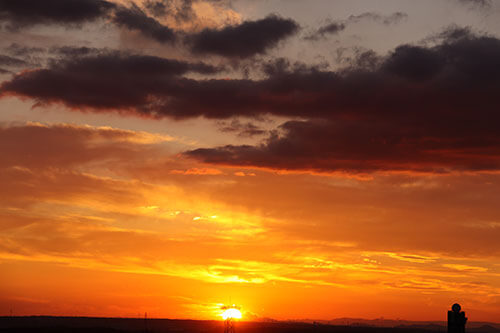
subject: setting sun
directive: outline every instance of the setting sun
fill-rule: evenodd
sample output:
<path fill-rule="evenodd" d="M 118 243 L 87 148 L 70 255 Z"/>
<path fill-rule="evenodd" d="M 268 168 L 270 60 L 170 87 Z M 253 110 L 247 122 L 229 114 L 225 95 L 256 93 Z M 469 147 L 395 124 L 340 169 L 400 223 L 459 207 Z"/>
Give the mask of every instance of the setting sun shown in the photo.
<path fill-rule="evenodd" d="M 224 320 L 231 319 L 241 319 L 242 317 L 241 311 L 239 309 L 233 307 L 229 308 L 223 309 L 224 311 L 221 315 Z"/>

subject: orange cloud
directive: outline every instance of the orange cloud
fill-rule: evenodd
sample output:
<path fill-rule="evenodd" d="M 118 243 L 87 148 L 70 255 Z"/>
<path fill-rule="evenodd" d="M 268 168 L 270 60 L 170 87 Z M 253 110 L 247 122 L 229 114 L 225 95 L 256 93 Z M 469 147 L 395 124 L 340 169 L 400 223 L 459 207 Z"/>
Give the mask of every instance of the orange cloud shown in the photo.
<path fill-rule="evenodd" d="M 171 174 L 190 175 L 220 175 L 223 173 L 220 170 L 211 168 L 190 168 L 192 169 L 184 170 L 171 170 L 170 172 Z"/>

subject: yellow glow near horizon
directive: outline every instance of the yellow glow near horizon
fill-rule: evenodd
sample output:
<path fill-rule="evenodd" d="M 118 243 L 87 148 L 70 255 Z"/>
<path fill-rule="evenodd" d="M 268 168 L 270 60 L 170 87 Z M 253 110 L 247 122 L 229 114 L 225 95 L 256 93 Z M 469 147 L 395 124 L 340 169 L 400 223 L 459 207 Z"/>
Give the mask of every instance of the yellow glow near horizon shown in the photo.
<path fill-rule="evenodd" d="M 228 308 L 230 309 L 226 309 L 221 315 L 224 320 L 231 319 L 241 319 L 242 317 L 241 311 L 239 309 L 233 308 Z"/>

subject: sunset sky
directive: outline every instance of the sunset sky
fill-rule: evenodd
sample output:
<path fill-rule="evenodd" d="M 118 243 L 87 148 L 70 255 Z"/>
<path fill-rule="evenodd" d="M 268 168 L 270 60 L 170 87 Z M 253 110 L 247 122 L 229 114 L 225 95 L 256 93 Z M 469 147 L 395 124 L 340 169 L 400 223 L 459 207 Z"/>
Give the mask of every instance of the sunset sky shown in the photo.
<path fill-rule="evenodd" d="M 500 0 L 51 0 L 0 0 L 0 315 L 67 315 L 143 317 L 219 319 L 222 304 L 239 304 L 245 320 L 273 319 L 396 318 L 415 320 L 444 320 L 452 303 L 459 302 L 471 321 L 500 321 Z"/>

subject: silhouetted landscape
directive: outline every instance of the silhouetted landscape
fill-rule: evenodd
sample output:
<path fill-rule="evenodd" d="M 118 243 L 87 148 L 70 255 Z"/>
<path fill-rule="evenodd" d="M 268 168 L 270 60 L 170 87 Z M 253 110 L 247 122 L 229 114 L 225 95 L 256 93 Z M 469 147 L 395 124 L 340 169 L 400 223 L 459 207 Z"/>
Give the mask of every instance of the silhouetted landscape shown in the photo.
<path fill-rule="evenodd" d="M 31 332 L 54 332 L 58 333 L 69 332 L 109 333 L 116 332 L 156 332 L 197 333 L 216 333 L 223 332 L 224 321 L 181 320 L 163 319 L 115 318 L 67 317 L 35 316 L 28 317 L 0 317 L 0 332 L 14 332 L 18 333 Z M 409 333 L 446 332 L 446 322 L 418 322 L 378 319 L 371 320 L 344 318 L 327 321 L 284 321 L 238 322 L 236 330 L 239 333 L 252 333 L 257 332 L 261 333 L 274 332 L 285 333 L 306 332 L 359 333 L 363 332 L 372 333 Z M 500 333 L 500 324 L 480 322 L 471 322 L 466 331 L 472 333 Z"/>

